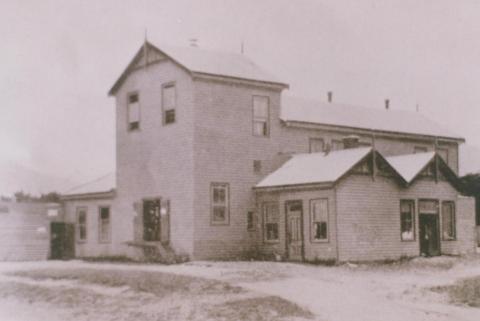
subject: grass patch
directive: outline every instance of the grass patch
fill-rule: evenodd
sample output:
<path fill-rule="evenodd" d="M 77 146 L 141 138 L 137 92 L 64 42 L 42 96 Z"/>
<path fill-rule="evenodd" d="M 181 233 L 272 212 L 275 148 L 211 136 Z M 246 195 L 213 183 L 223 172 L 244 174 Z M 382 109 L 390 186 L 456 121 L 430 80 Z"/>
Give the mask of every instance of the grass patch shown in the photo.
<path fill-rule="evenodd" d="M 314 315 L 310 312 L 291 302 L 275 296 L 267 296 L 265 297 L 250 298 L 231 301 L 223 303 L 224 304 L 215 305 L 209 313 L 209 318 L 216 320 L 256 320 L 260 321 L 281 320 L 289 320 L 295 317 L 295 320 L 304 319 L 313 319 Z"/>
<path fill-rule="evenodd" d="M 133 291 L 142 292 L 147 292 L 160 297 L 174 293 L 206 294 L 223 293 L 238 293 L 244 291 L 239 287 L 235 287 L 223 282 L 173 274 L 159 272 L 137 271 L 106 270 L 88 269 L 47 269 L 41 270 L 22 271 L 10 273 L 11 275 L 30 278 L 36 280 L 75 280 L 82 283 L 97 284 L 105 286 L 114 287 L 129 286 Z"/>
<path fill-rule="evenodd" d="M 457 282 L 453 285 L 445 286 L 440 286 L 432 288 L 431 290 L 441 293 L 448 293 L 451 303 L 461 305 L 466 305 L 472 307 L 480 308 L 480 276 L 476 277 L 464 279 Z"/>

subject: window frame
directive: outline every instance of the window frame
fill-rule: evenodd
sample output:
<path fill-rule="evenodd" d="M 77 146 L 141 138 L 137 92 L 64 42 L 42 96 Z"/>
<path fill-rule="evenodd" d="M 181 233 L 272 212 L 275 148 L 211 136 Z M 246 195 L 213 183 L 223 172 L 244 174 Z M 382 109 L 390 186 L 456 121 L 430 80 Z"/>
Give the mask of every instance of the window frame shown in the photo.
<path fill-rule="evenodd" d="M 210 225 L 215 226 L 228 226 L 230 223 L 230 187 L 229 183 L 221 182 L 211 182 L 210 185 Z M 224 221 L 218 221 L 214 220 L 214 211 L 215 207 L 222 206 L 217 203 L 214 202 L 214 189 L 218 187 L 225 188 L 225 203 L 222 207 L 225 207 L 225 217 Z"/>
<path fill-rule="evenodd" d="M 400 223 L 400 238 L 401 242 L 415 242 L 417 238 L 416 231 L 416 219 L 417 215 L 416 214 L 417 210 L 416 207 L 416 203 L 414 199 L 400 199 L 399 205 Z M 412 228 L 413 238 L 411 239 L 404 239 L 403 237 L 402 224 L 402 217 L 405 212 L 402 212 L 402 202 L 410 203 L 412 211 Z"/>
<path fill-rule="evenodd" d="M 345 150 L 343 149 L 345 149 L 344 142 L 342 140 L 336 139 L 332 139 L 330 143 L 330 147 L 331 151 Z M 337 145 L 341 147 L 339 149 L 335 149 L 334 146 L 335 144 L 339 144 Z"/>
<path fill-rule="evenodd" d="M 414 148 L 413 153 L 415 154 L 420 153 L 424 153 L 428 152 L 428 147 L 419 145 L 415 145 Z"/>
<path fill-rule="evenodd" d="M 177 112 L 178 99 L 176 82 L 175 81 L 172 81 L 162 84 L 161 102 L 162 106 L 162 122 L 164 126 L 174 124 L 177 122 Z M 165 106 L 165 90 L 171 87 L 175 88 L 174 89 L 174 94 L 175 104 L 173 109 L 166 109 Z M 170 112 L 173 111 L 173 121 L 167 121 L 167 112 Z"/>
<path fill-rule="evenodd" d="M 455 201 L 451 200 L 445 200 L 441 202 L 440 222 L 441 226 L 441 240 L 444 241 L 455 241 L 457 240 L 456 221 L 456 206 Z M 453 236 L 451 237 L 445 237 L 444 232 L 444 217 L 443 208 L 445 204 L 448 204 L 452 206 L 452 217 L 451 219 Z"/>
<path fill-rule="evenodd" d="M 134 91 L 132 91 L 127 93 L 127 116 L 126 120 L 127 124 L 127 131 L 130 132 L 140 131 L 141 127 L 141 112 L 140 95 L 138 90 Z M 130 97 L 134 95 L 138 96 L 137 97 L 138 109 L 138 127 L 134 128 L 131 128 L 131 124 L 136 122 L 131 122 L 130 119 Z"/>
<path fill-rule="evenodd" d="M 252 98 L 252 135 L 256 137 L 270 137 L 270 97 L 265 95 L 253 95 Z M 260 121 L 261 120 L 257 120 L 261 117 L 256 117 L 255 114 L 255 98 L 266 98 L 267 102 L 267 115 L 265 121 L 265 130 L 267 132 L 261 135 L 255 133 L 255 123 Z"/>
<path fill-rule="evenodd" d="M 111 223 L 111 206 L 109 205 L 102 205 L 98 206 L 98 242 L 101 243 L 111 243 L 111 230 L 112 232 Z M 102 227 L 104 223 L 102 219 L 101 214 L 102 209 L 106 209 L 104 208 L 108 209 L 108 223 L 107 238 L 102 238 Z"/>
<path fill-rule="evenodd" d="M 256 219 L 255 210 L 252 209 L 247 211 L 247 231 L 249 231 L 251 232 L 256 230 Z"/>
<path fill-rule="evenodd" d="M 320 137 L 309 137 L 309 153 L 313 153 L 312 148 L 312 142 L 317 141 L 322 141 L 322 144 L 323 146 L 321 151 L 317 151 L 314 153 L 323 152 L 325 151 L 326 142 L 325 144 L 325 139 Z"/>
<path fill-rule="evenodd" d="M 309 223 L 310 231 L 310 242 L 313 243 L 330 243 L 330 204 L 329 198 L 325 197 L 324 198 L 320 198 L 312 199 L 309 201 L 310 205 L 309 216 L 310 225 Z M 327 214 L 326 229 L 327 227 L 326 235 L 326 239 L 316 239 L 314 235 L 314 214 L 313 209 L 315 201 L 326 201 L 327 203 Z"/>
<path fill-rule="evenodd" d="M 275 244 L 280 243 L 280 221 L 281 217 L 280 208 L 279 202 L 273 201 L 266 201 L 268 202 L 263 202 L 262 207 L 262 223 L 263 239 L 264 243 L 269 244 Z M 276 223 L 272 223 L 277 225 L 277 238 L 275 239 L 268 239 L 267 236 L 267 230 L 266 225 L 268 224 L 267 221 L 267 206 L 273 205 L 276 206 L 277 210 L 277 218 Z"/>
<path fill-rule="evenodd" d="M 77 243 L 86 243 L 88 239 L 88 207 L 86 206 L 80 206 L 76 207 L 76 239 Z M 80 217 L 80 213 L 83 211 L 85 215 L 85 223 L 81 224 L 80 223 L 79 219 Z M 81 239 L 81 227 L 83 226 L 85 230 L 85 237 Z"/>
<path fill-rule="evenodd" d="M 449 149 L 446 147 L 438 147 L 436 151 L 437 153 L 448 166 L 449 164 Z M 446 154 L 446 159 L 445 159 L 441 156 L 440 151 L 445 152 Z"/>

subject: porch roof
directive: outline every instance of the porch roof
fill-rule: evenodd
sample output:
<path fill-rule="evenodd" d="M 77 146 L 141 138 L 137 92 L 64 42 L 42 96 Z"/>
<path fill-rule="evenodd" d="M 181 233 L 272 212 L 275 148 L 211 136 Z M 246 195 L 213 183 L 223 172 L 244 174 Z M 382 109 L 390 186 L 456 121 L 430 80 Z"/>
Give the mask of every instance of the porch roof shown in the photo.
<path fill-rule="evenodd" d="M 62 199 L 68 198 L 72 198 L 74 196 L 81 196 L 85 198 L 85 196 L 91 197 L 97 194 L 103 194 L 107 195 L 114 191 L 116 187 L 116 176 L 114 172 L 105 175 L 96 179 L 69 189 L 62 193 Z"/>
<path fill-rule="evenodd" d="M 322 183 L 334 183 L 368 155 L 372 150 L 371 146 L 363 148 L 349 149 L 333 151 L 329 153 L 320 153 L 298 154 L 294 156 L 278 169 L 266 177 L 255 186 L 255 188 L 261 188 L 311 184 Z"/>

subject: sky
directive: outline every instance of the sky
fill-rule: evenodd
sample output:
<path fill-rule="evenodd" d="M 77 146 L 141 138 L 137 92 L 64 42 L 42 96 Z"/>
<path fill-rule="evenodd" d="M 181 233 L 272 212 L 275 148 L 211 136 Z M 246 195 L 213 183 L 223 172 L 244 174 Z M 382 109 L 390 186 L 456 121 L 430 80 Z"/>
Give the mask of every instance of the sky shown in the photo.
<path fill-rule="evenodd" d="M 164 1 L 160 0 L 112 1 L 0 0 L 0 38 L 2 42 L 0 53 L 0 91 L 3 103 L 0 109 L 0 163 L 11 162 L 48 174 L 83 182 L 113 171 L 115 167 L 114 99 L 106 94 L 143 42 L 145 35 L 161 48 L 162 44 L 188 46 L 190 38 L 197 38 L 200 48 L 239 52 L 243 41 L 245 54 L 292 87 L 287 94 L 325 100 L 327 91 L 333 91 L 333 101 L 382 109 L 386 98 L 390 99 L 390 108 L 415 110 L 417 105 L 421 112 L 452 131 L 466 138 L 468 144 L 480 150 L 480 110 L 477 105 L 480 100 L 480 1 L 426 0 L 330 0 L 241 0 Z"/>

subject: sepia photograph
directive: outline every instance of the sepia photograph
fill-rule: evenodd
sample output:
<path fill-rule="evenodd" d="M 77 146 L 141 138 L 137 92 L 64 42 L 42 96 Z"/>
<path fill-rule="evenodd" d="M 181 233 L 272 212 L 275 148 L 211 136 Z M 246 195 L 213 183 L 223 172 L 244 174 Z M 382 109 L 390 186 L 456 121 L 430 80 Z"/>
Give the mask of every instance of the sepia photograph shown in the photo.
<path fill-rule="evenodd" d="M 128 0 L 68 1 L 0 0 L 0 91 L 3 103 L 0 111 L 0 321 L 480 321 L 480 0 Z"/>

